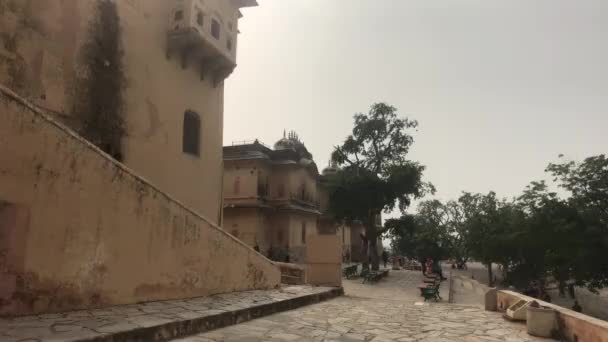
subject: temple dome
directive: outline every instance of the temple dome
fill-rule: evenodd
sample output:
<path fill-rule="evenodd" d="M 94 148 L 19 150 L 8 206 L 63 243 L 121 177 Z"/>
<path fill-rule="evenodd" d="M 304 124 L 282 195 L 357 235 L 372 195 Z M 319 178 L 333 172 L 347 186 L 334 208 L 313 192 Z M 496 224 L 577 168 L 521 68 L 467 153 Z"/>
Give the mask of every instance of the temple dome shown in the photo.
<path fill-rule="evenodd" d="M 322 170 L 322 175 L 326 176 L 331 175 L 333 175 L 337 173 L 339 169 L 337 165 L 334 161 L 331 161 L 328 166 L 328 167 Z"/>
<path fill-rule="evenodd" d="M 293 130 L 287 134 L 284 130 L 283 138 L 278 141 L 274 144 L 274 150 L 292 150 L 298 153 L 302 159 L 312 160 L 312 155 L 309 153 L 304 144 L 299 138 L 299 137 Z"/>

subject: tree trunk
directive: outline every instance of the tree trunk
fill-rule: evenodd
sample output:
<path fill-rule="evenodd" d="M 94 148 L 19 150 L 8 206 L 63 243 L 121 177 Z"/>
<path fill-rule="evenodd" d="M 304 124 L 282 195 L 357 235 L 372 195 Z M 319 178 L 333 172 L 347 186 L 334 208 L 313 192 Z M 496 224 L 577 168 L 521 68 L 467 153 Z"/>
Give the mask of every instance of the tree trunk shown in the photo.
<path fill-rule="evenodd" d="M 365 236 L 361 235 L 361 249 L 360 253 L 362 260 L 362 271 L 369 271 L 369 245 L 368 238 L 367 227 L 365 227 Z"/>
<path fill-rule="evenodd" d="M 371 260 L 371 268 L 375 271 L 379 270 L 379 257 L 377 247 L 377 229 L 375 219 L 376 215 L 370 212 L 368 219 L 367 228 L 368 244 L 368 256 Z"/>
<path fill-rule="evenodd" d="M 489 262 L 487 266 L 488 270 L 488 283 L 489 287 L 493 287 L 494 285 L 493 277 L 492 266 L 492 262 Z"/>

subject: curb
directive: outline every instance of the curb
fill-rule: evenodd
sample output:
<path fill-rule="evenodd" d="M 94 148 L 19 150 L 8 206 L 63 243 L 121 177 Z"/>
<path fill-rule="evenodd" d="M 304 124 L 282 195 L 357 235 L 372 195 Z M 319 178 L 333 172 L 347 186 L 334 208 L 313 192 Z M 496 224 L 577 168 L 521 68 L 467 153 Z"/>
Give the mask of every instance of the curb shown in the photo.
<path fill-rule="evenodd" d="M 171 322 L 155 326 L 134 329 L 91 338 L 78 339 L 73 341 L 84 342 L 133 342 L 166 341 L 176 338 L 185 337 L 241 323 L 273 314 L 286 311 L 321 302 L 341 296 L 344 294 L 343 288 L 336 288 L 325 292 L 303 296 L 272 303 L 264 304 L 243 309 L 216 314 L 197 318 Z"/>

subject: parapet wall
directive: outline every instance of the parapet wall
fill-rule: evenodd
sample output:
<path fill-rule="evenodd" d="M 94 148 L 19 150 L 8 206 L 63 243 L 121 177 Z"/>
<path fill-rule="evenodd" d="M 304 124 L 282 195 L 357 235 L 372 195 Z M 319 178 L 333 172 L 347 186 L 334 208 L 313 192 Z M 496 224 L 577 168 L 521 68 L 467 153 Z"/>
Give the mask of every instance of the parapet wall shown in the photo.
<path fill-rule="evenodd" d="M 540 305 L 550 307 L 557 311 L 558 325 L 561 333 L 567 341 L 592 342 L 608 342 L 608 322 L 604 321 L 549 303 L 538 300 L 515 292 L 503 290 L 497 291 L 497 307 L 499 311 L 504 312 L 508 307 L 521 299 L 529 301 L 536 300 Z"/>
<path fill-rule="evenodd" d="M 0 315 L 18 315 L 198 296 L 243 290 L 272 288 L 280 284 L 280 272 L 272 262 L 144 180 L 9 90 L 0 85 Z M 159 164 L 164 162 L 159 154 Z"/>
<path fill-rule="evenodd" d="M 465 304 L 472 305 L 484 306 L 486 293 L 491 289 L 487 286 L 480 283 L 476 280 L 463 276 L 450 274 L 450 290 L 449 297 L 451 303 Z"/>

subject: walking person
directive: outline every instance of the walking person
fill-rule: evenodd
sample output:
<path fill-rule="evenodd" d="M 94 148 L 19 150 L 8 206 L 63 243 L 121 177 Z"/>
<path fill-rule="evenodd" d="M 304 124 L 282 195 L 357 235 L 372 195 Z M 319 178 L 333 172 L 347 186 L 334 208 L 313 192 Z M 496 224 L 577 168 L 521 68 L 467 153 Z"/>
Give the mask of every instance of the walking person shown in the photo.
<path fill-rule="evenodd" d="M 388 254 L 386 250 L 383 250 L 382 255 L 383 265 L 384 263 L 384 268 L 387 268 L 388 256 Z"/>

